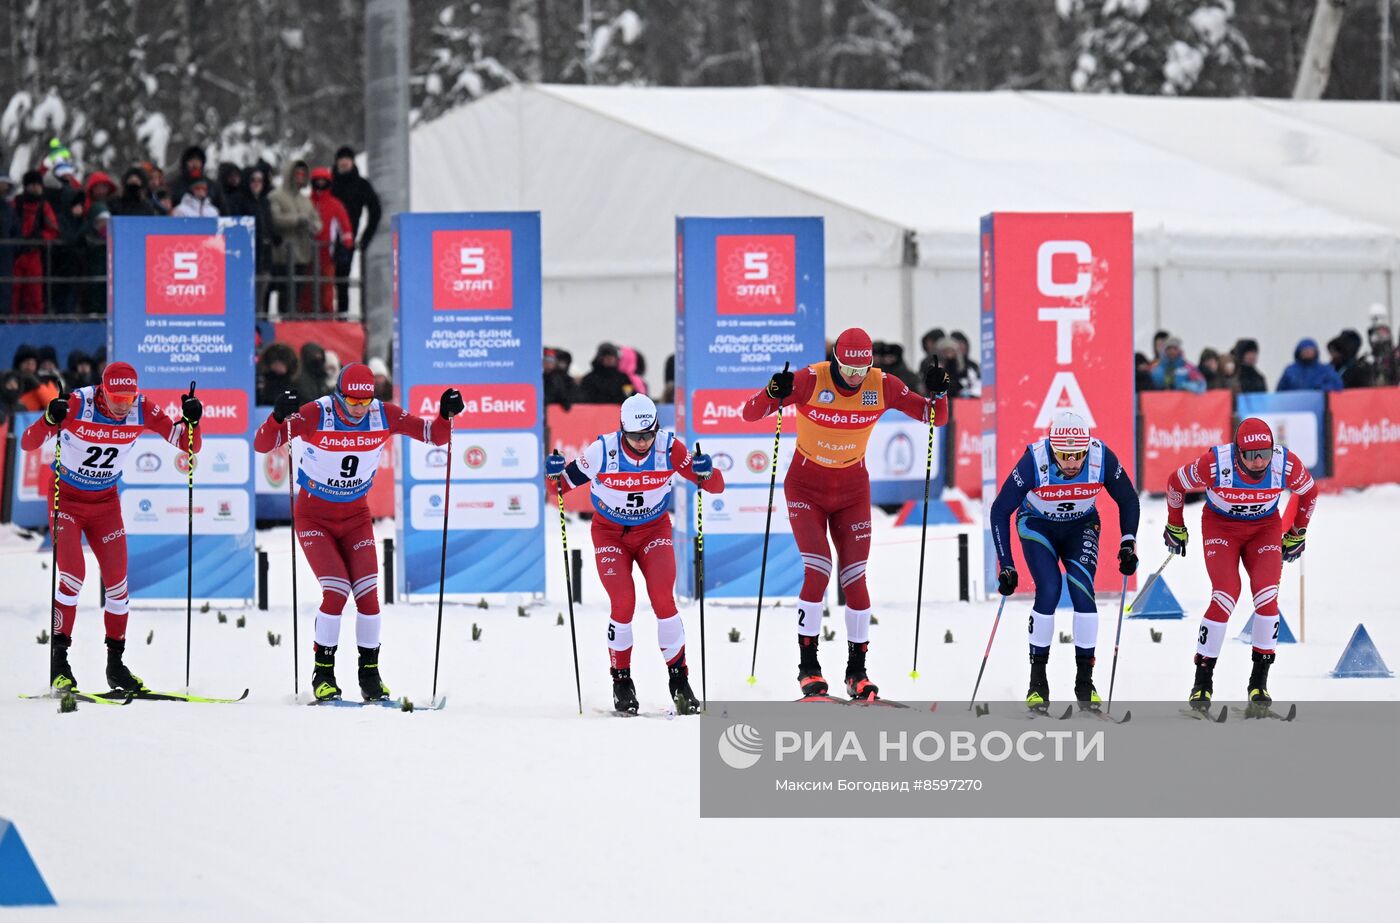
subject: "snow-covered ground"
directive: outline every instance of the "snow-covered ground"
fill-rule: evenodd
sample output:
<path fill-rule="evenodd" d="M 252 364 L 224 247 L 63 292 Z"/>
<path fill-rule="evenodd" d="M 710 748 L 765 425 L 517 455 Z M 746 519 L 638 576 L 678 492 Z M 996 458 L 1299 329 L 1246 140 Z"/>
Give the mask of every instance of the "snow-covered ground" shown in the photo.
<path fill-rule="evenodd" d="M 577 716 L 568 628 L 556 626 L 563 578 L 552 570 L 550 602 L 517 615 L 518 600 L 495 599 L 488 610 L 450 604 L 444 626 L 440 686 L 450 706 L 438 713 L 292 708 L 288 535 L 283 528 L 259 537 L 272 556 L 273 610 L 247 610 L 247 628 L 195 612 L 194 690 L 219 695 L 252 687 L 249 701 L 229 707 L 138 702 L 57 716 L 53 703 L 17 700 L 46 683 L 46 650 L 34 641 L 44 624 L 50 576 L 32 542 L 6 531 L 0 546 L 0 814 L 16 822 L 60 903 L 59 911 L 9 911 L 4 919 L 248 920 L 317 917 L 348 919 L 933 919 L 1329 919 L 1386 915 L 1400 897 L 1392 862 L 1400 847 L 1400 820 L 700 820 L 696 721 L 617 720 L 595 713 L 609 704 L 602 590 L 589 566 L 578 623 L 586 716 Z M 1400 699 L 1400 680 L 1332 680 L 1327 675 L 1356 624 L 1363 620 L 1392 667 L 1400 666 L 1400 603 L 1382 580 L 1397 565 L 1394 543 L 1379 526 L 1400 516 L 1400 485 L 1322 498 L 1307 549 L 1306 642 L 1283 648 L 1270 685 L 1281 700 Z M 919 681 L 908 679 L 919 534 L 877 514 L 871 577 L 879 624 L 872 629 L 871 674 L 890 698 L 967 700 L 996 605 L 949 603 L 953 529 L 934 534 L 934 603 L 925 602 Z M 1191 556 L 1165 572 L 1189 618 L 1125 625 L 1116 697 L 1178 700 L 1190 688 L 1193 635 L 1208 593 L 1194 512 Z M 793 698 L 796 692 L 791 607 L 765 610 L 756 687 L 746 685 L 753 609 L 707 605 L 709 698 Z M 393 690 L 425 700 L 430 692 L 435 611 L 433 605 L 387 607 L 381 669 Z M 154 687 L 178 688 L 183 680 L 184 613 L 136 605 L 131 622 L 128 662 Z M 1020 596 L 1008 605 L 979 699 L 1020 698 L 1025 688 L 1024 618 L 1030 603 Z M 94 582 L 88 580 L 71 657 L 79 681 L 99 686 L 105 656 Z M 664 705 L 666 684 L 649 611 L 638 614 L 634 670 L 643 707 Z M 1247 646 L 1229 643 L 1216 676 L 1221 694 L 1241 694 L 1249 670 Z M 1145 571 L 1161 562 L 1162 502 L 1148 500 L 1142 530 Z M 1052 694 L 1066 696 L 1074 665 L 1066 644 L 1051 655 Z M 1299 631 L 1297 565 L 1287 567 L 1280 601 L 1292 628 Z M 313 577 L 302 570 L 301 640 L 310 645 Z M 1100 664 L 1107 667 L 1117 601 L 1104 600 Z M 837 639 L 825 648 L 829 671 L 839 674 L 843 648 L 839 608 L 832 606 Z M 699 691 L 698 617 L 686 606 L 692 670 Z M 1181 778 L 1181 785 L 1236 783 L 1254 769 L 1241 766 L 1232 780 Z M 353 652 L 341 656 L 340 680 L 353 685 Z M 586 524 L 574 524 L 570 543 L 589 550 Z M 304 693 L 310 657 L 306 648 L 300 667 Z M 282 633 L 282 646 L 268 646 L 267 631 Z M 728 643 L 731 625 L 745 642 Z"/>

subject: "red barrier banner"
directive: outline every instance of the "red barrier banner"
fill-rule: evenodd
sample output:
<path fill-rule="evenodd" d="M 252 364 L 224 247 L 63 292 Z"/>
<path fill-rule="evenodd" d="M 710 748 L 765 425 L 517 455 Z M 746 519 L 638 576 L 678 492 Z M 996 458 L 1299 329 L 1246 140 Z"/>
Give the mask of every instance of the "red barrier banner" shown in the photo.
<path fill-rule="evenodd" d="M 1140 473 L 1139 490 L 1155 493 L 1165 493 L 1167 480 L 1172 472 L 1193 461 L 1212 446 L 1229 442 L 1232 437 L 1231 430 L 1233 395 L 1230 390 L 1211 390 L 1199 395 L 1180 391 L 1146 392 L 1139 395 L 1143 429 L 1143 458 Z"/>
<path fill-rule="evenodd" d="M 619 405 L 577 404 L 566 410 L 560 405 L 550 405 L 546 407 L 547 452 L 557 448 L 570 461 L 578 457 L 588 445 L 601 434 L 614 431 L 618 428 Z M 588 489 L 579 488 L 566 495 L 565 508 L 571 512 L 584 512 L 593 510 Z M 552 481 L 546 488 L 546 501 L 552 506 L 557 505 L 556 493 Z"/>
<path fill-rule="evenodd" d="M 1332 422 L 1332 456 L 1331 479 L 1336 486 L 1357 487 L 1400 480 L 1400 467 L 1395 458 L 1400 445 L 1400 387 L 1339 390 L 1328 395 L 1328 405 Z"/>
<path fill-rule="evenodd" d="M 1135 418 L 1133 372 L 1133 229 L 1131 213 L 993 213 L 982 218 L 982 303 L 981 350 L 983 366 L 983 497 L 989 501 L 1030 443 L 1044 436 L 1056 410 L 1076 411 L 1130 471 L 1135 469 Z M 1118 518 L 1110 500 L 1104 502 L 1097 589 L 1119 591 L 1121 578 L 1112 564 L 1119 539 Z M 996 557 L 986 528 L 986 586 L 995 586 Z M 1011 542 L 1020 573 L 1027 575 L 1018 541 Z"/>
<path fill-rule="evenodd" d="M 982 492 L 981 455 L 982 425 L 982 398 L 957 398 L 950 401 L 955 443 L 953 469 L 948 479 L 951 485 L 960 490 L 970 498 L 979 498 Z"/>

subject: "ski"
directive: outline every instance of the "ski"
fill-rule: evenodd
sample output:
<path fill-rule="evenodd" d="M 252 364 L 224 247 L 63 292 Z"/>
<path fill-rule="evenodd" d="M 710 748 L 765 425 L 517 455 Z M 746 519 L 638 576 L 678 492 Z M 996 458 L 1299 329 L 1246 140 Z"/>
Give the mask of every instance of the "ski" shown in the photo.
<path fill-rule="evenodd" d="M 635 712 L 623 710 L 604 708 L 594 708 L 595 713 L 605 716 L 630 719 L 635 718 L 663 719 L 670 720 L 680 715 L 673 709 L 648 709 Z"/>
<path fill-rule="evenodd" d="M 1219 710 L 1218 714 L 1212 715 L 1208 709 L 1185 708 L 1178 711 L 1182 716 L 1193 720 L 1202 721 L 1206 721 L 1212 723 L 1224 723 L 1228 715 L 1228 711 L 1225 706 L 1221 706 Z"/>
<path fill-rule="evenodd" d="M 834 697 L 825 693 L 805 696 L 793 701 L 803 703 L 819 703 L 841 705 L 847 705 L 851 702 L 846 699 Z"/>
<path fill-rule="evenodd" d="M 1117 724 L 1124 724 L 1130 722 L 1132 714 L 1130 710 L 1124 713 L 1121 718 L 1116 718 L 1101 711 L 1093 708 L 1080 708 L 1072 714 L 1068 712 L 1061 719 L 1066 720 L 1072 717 L 1091 718 Z"/>
<path fill-rule="evenodd" d="M 424 704 L 410 703 L 410 708 L 404 709 L 402 699 L 384 699 L 368 701 L 338 699 L 314 700 L 304 703 L 310 706 L 317 707 L 359 708 L 366 707 L 380 707 L 408 711 L 432 711 L 445 709 L 448 697 L 444 696 Z"/>
<path fill-rule="evenodd" d="M 1297 710 L 1296 704 L 1291 704 L 1286 713 L 1280 713 L 1269 707 L 1260 708 L 1256 706 L 1236 707 L 1231 710 L 1237 713 L 1239 717 L 1248 720 L 1271 719 L 1290 722 L 1296 718 Z"/>
<path fill-rule="evenodd" d="M 237 698 L 208 697 L 191 694 L 150 690 L 143 690 L 135 694 L 133 698 L 141 700 L 185 702 L 203 704 L 231 704 L 243 701 L 249 696 L 249 689 L 245 689 Z M 117 690 L 103 695 L 113 695 L 120 694 Z"/>
<path fill-rule="evenodd" d="M 1028 708 L 1024 717 L 1027 720 L 1034 720 L 1044 718 L 1056 718 L 1049 712 L 1048 705 L 1041 708 Z M 1074 710 L 1074 706 L 1067 706 L 1063 714 L 1058 715 L 1058 720 L 1065 720 L 1071 716 Z"/>
<path fill-rule="evenodd" d="M 848 704 L 853 706 L 866 707 L 878 707 L 901 708 L 906 709 L 910 707 L 906 704 L 901 702 L 875 697 L 877 698 L 853 698 L 849 700 Z"/>
<path fill-rule="evenodd" d="M 89 693 L 77 691 L 70 691 L 66 694 L 72 694 L 76 700 L 95 704 L 126 705 L 132 701 L 133 697 L 130 693 L 113 691 L 106 693 Z M 19 698 L 28 700 L 41 699 L 60 700 L 64 693 L 51 692 L 36 694 L 20 694 Z"/>

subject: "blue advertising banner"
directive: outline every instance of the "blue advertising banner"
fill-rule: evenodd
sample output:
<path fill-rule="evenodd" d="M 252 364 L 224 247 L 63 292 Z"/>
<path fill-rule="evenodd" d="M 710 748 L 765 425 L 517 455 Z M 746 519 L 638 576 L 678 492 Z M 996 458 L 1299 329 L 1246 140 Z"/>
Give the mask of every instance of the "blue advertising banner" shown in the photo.
<path fill-rule="evenodd" d="M 724 473 L 727 489 L 720 495 L 704 494 L 706 594 L 715 597 L 756 597 L 758 592 L 776 416 L 750 424 L 742 419 L 742 406 L 786 361 L 795 369 L 823 360 L 825 353 L 823 221 L 819 218 L 678 218 L 677 223 L 676 379 L 676 432 L 693 449 L 697 440 Z M 780 485 L 795 450 L 795 408 L 784 408 L 764 595 L 796 597 L 802 582 L 802 565 L 788 523 Z M 682 484 L 675 518 L 680 594 L 694 596 L 693 575 L 687 563 L 693 547 L 695 488 Z"/>
<path fill-rule="evenodd" d="M 1298 456 L 1314 477 L 1326 476 L 1325 430 L 1326 394 L 1320 391 L 1291 391 L 1271 393 L 1243 393 L 1236 396 L 1236 413 L 1241 418 L 1253 416 L 1264 420 L 1272 429 L 1276 443 L 1284 445 Z"/>
<path fill-rule="evenodd" d="M 398 214 L 393 219 L 396 389 L 405 409 L 424 417 L 437 414 L 440 393 L 449 386 L 461 390 L 466 409 L 454 422 L 451 510 L 447 510 L 444 482 L 448 457 L 446 448 L 401 439 L 396 476 L 396 512 L 399 591 L 403 594 L 434 593 L 439 589 L 444 514 L 448 525 L 445 593 L 545 592 L 544 492 L 542 474 L 543 423 L 540 234 L 538 212 L 500 213 Z"/>
<path fill-rule="evenodd" d="M 108 254 L 110 270 L 108 331 L 110 359 L 128 361 L 136 368 L 146 402 L 179 417 L 179 398 L 195 380 L 204 411 L 201 425 L 203 445 L 195 464 L 193 593 L 200 598 L 252 600 L 254 589 L 253 453 L 251 443 L 254 378 L 254 219 L 117 217 L 111 223 Z M 188 455 L 153 434 L 138 438 L 121 481 L 121 505 L 127 533 L 130 595 L 137 599 L 185 598 Z"/>

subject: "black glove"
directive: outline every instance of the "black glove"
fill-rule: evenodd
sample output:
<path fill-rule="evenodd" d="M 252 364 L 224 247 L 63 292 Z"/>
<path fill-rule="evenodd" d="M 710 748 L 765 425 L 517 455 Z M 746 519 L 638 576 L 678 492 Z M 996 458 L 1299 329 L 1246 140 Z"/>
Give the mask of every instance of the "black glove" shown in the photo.
<path fill-rule="evenodd" d="M 794 375 L 789 369 L 789 363 L 785 363 L 783 370 L 773 374 L 766 388 L 766 392 L 770 398 L 781 401 L 791 395 L 793 391 Z"/>
<path fill-rule="evenodd" d="M 301 403 L 298 395 L 295 391 L 287 390 L 278 396 L 273 409 L 273 419 L 279 424 L 283 423 L 288 417 L 298 411 Z"/>
<path fill-rule="evenodd" d="M 951 388 L 951 378 L 947 370 L 939 366 L 937 357 L 932 357 L 932 366 L 925 370 L 923 382 L 926 394 L 931 398 L 937 398 L 946 394 Z"/>
<path fill-rule="evenodd" d="M 450 419 L 464 410 L 464 399 L 458 390 L 453 388 L 447 388 L 440 397 L 440 416 L 444 419 Z"/>
<path fill-rule="evenodd" d="M 198 425 L 202 416 L 202 402 L 194 396 L 194 384 L 193 382 L 189 393 L 182 395 L 182 412 L 185 422 L 191 426 Z"/>
<path fill-rule="evenodd" d="M 49 424 L 57 426 L 65 419 L 69 408 L 68 400 L 64 397 L 60 396 L 51 400 L 49 403 L 45 413 L 45 419 Z"/>
<path fill-rule="evenodd" d="M 1002 568 L 998 575 L 998 590 L 1001 596 L 1008 596 L 1015 592 L 1018 582 L 1018 574 L 1014 566 L 1009 565 Z"/>
<path fill-rule="evenodd" d="M 1135 574 L 1139 561 L 1135 551 L 1135 540 L 1124 540 L 1121 544 L 1118 554 L 1119 568 L 1120 574 L 1126 576 Z"/>

